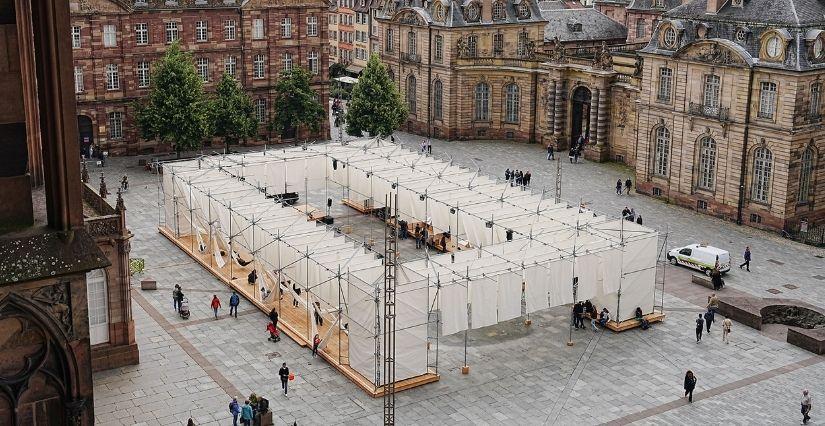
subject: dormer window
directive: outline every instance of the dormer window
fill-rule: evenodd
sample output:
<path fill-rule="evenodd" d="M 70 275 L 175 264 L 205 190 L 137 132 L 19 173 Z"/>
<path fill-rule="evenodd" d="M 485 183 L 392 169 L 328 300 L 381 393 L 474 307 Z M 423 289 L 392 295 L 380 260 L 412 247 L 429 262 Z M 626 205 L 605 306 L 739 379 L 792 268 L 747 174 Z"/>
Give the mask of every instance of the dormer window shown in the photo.
<path fill-rule="evenodd" d="M 582 32 L 582 24 L 578 21 L 575 19 L 570 19 L 567 24 L 570 31 L 573 32 Z"/>
<path fill-rule="evenodd" d="M 736 30 L 735 35 L 735 41 L 741 44 L 745 43 L 747 39 L 747 32 L 744 28 L 740 28 Z"/>
<path fill-rule="evenodd" d="M 526 19 L 530 17 L 530 10 L 528 2 L 524 0 L 522 0 L 518 5 L 518 15 L 519 19 Z"/>
<path fill-rule="evenodd" d="M 822 59 L 825 55 L 825 42 L 824 42 L 822 37 L 818 37 L 815 41 L 813 46 L 813 50 L 814 56 L 817 59 Z"/>
<path fill-rule="evenodd" d="M 466 7 L 466 13 L 467 21 L 472 22 L 478 22 L 480 15 L 480 8 L 477 3 L 473 2 Z"/>
<path fill-rule="evenodd" d="M 492 19 L 495 21 L 500 21 L 506 19 L 506 15 L 505 6 L 503 1 L 498 1 L 493 4 L 492 9 Z"/>
<path fill-rule="evenodd" d="M 665 47 L 669 49 L 673 49 L 676 47 L 677 39 L 677 33 L 675 28 L 671 26 L 667 26 L 663 31 L 661 39 L 662 43 Z"/>
<path fill-rule="evenodd" d="M 660 8 L 664 7 L 663 2 L 663 0 L 654 0 L 653 5 L 654 8 Z"/>
<path fill-rule="evenodd" d="M 742 8 L 743 6 L 744 0 L 731 0 L 731 6 L 733 7 Z"/>

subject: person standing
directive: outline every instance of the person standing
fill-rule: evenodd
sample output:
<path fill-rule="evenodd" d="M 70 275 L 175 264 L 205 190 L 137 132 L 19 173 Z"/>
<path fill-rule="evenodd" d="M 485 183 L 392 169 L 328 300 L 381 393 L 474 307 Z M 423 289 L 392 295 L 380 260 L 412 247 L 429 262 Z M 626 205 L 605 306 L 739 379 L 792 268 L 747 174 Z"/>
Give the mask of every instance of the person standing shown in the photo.
<path fill-rule="evenodd" d="M 618 195 L 622 195 L 622 183 L 620 179 L 618 180 L 617 180 L 615 188 L 616 188 L 616 194 Z"/>
<path fill-rule="evenodd" d="M 716 312 L 718 311 L 719 304 L 719 300 L 715 293 L 713 293 L 708 297 L 708 301 L 707 308 L 715 313 Z"/>
<path fill-rule="evenodd" d="M 237 426 L 238 424 L 238 418 L 241 412 L 241 408 L 238 402 L 236 397 L 233 397 L 233 398 L 229 405 L 229 411 L 233 418 L 233 426 Z"/>
<path fill-rule="evenodd" d="M 569 162 L 572 164 L 576 155 L 576 149 L 575 147 L 571 147 L 568 154 Z"/>
<path fill-rule="evenodd" d="M 697 379 L 692 371 L 688 370 L 685 375 L 684 382 L 685 397 L 692 403 L 692 395 L 696 385 Z"/>
<path fill-rule="evenodd" d="M 707 333 L 710 333 L 710 329 L 712 324 L 715 320 L 714 315 L 714 311 L 710 309 L 708 309 L 704 315 Z"/>
<path fill-rule="evenodd" d="M 812 406 L 812 398 L 809 393 L 809 392 L 806 388 L 803 392 L 803 396 L 801 402 L 801 413 L 803 416 L 802 424 L 807 424 L 810 419 L 810 413 Z"/>
<path fill-rule="evenodd" d="M 432 155 L 432 147 L 431 142 L 428 138 L 427 143 L 427 151 L 429 155 Z"/>
<path fill-rule="evenodd" d="M 177 312 L 181 311 L 180 310 L 180 302 L 182 299 L 182 297 L 180 297 L 182 293 L 181 288 L 178 284 L 175 284 L 172 296 L 173 298 L 173 309 Z"/>
<path fill-rule="evenodd" d="M 215 319 L 218 319 L 218 312 L 221 307 L 221 303 L 217 295 L 213 295 L 213 298 L 211 302 L 211 307 L 214 312 Z"/>
<path fill-rule="evenodd" d="M 313 339 L 312 354 L 313 358 L 317 357 L 317 354 L 319 346 L 321 342 L 321 340 L 318 334 L 315 334 L 315 335 Z"/>
<path fill-rule="evenodd" d="M 642 225 L 643 224 L 643 220 L 641 215 L 639 213 L 636 218 L 636 222 L 638 225 Z"/>
<path fill-rule="evenodd" d="M 287 395 L 288 387 L 287 383 L 288 383 L 290 372 L 288 367 L 286 363 L 284 362 L 279 370 L 279 375 L 281 382 L 282 388 L 284 392 L 284 395 Z"/>
<path fill-rule="evenodd" d="M 731 330 L 732 322 L 730 318 L 726 318 L 723 320 L 722 327 L 722 340 L 724 343 L 729 344 L 729 335 Z"/>
<path fill-rule="evenodd" d="M 278 313 L 275 307 L 269 312 L 269 318 L 275 327 L 277 328 L 278 318 Z"/>
<path fill-rule="evenodd" d="M 257 273 L 255 269 L 253 269 L 248 275 L 248 282 L 250 285 L 254 285 L 256 283 L 257 277 Z"/>
<path fill-rule="evenodd" d="M 744 261 L 739 267 L 741 270 L 744 266 L 748 272 L 750 272 L 749 267 L 749 265 L 751 261 L 751 252 L 748 245 L 747 245 L 743 255 L 744 259 Z"/>
<path fill-rule="evenodd" d="M 239 303 L 239 295 L 237 295 L 236 291 L 233 291 L 231 296 L 230 297 L 230 316 L 233 316 L 233 313 L 235 318 L 237 318 L 237 310 Z"/>
<path fill-rule="evenodd" d="M 506 183 L 507 182 L 509 182 L 511 174 L 511 172 L 509 168 L 507 168 L 504 173 Z"/>
<path fill-rule="evenodd" d="M 627 178 L 625 182 L 625 187 L 627 196 L 628 195 L 630 195 L 631 190 L 632 186 L 632 182 L 630 178 Z"/>
<path fill-rule="evenodd" d="M 696 344 L 700 343 L 702 336 L 704 328 L 704 321 L 703 316 L 702 314 L 698 314 L 698 318 L 696 320 Z"/>
<path fill-rule="evenodd" d="M 420 236 L 421 232 L 421 228 L 419 224 L 416 224 L 414 230 L 414 236 L 416 243 L 416 249 L 420 249 L 421 247 L 421 240 Z"/>
<path fill-rule="evenodd" d="M 241 416 L 242 424 L 246 426 L 251 426 L 253 418 L 253 411 L 249 400 L 246 400 L 241 410 Z"/>
<path fill-rule="evenodd" d="M 554 158 L 554 149 L 551 143 L 547 147 L 547 160 L 553 160 Z"/>

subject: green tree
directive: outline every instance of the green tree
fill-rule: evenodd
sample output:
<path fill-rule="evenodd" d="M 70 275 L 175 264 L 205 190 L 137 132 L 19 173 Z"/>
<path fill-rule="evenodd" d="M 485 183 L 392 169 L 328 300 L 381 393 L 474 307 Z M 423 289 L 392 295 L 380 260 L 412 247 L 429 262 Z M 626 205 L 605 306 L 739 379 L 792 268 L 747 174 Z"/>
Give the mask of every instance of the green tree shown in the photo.
<path fill-rule="evenodd" d="M 200 148 L 204 139 L 209 135 L 208 102 L 204 94 L 202 81 L 196 71 L 190 54 L 181 51 L 177 43 L 170 46 L 156 66 L 152 74 L 152 88 L 148 97 L 135 103 L 137 125 L 143 138 L 172 144 L 179 158 L 182 151 Z"/>
<path fill-rule="evenodd" d="M 285 130 L 295 128 L 296 132 L 302 125 L 314 132 L 318 132 L 326 114 L 325 110 L 316 97 L 316 92 L 310 88 L 311 74 L 300 67 L 293 67 L 292 70 L 282 72 L 278 82 L 275 86 L 276 95 L 274 103 L 273 119 L 270 123 L 271 129 L 281 135 Z"/>
<path fill-rule="evenodd" d="M 330 79 L 333 79 L 337 77 L 345 75 L 346 70 L 346 66 L 343 64 L 337 62 L 333 63 L 329 66 L 329 75 Z"/>
<path fill-rule="evenodd" d="M 259 123 L 255 116 L 252 101 L 248 95 L 243 91 L 237 80 L 228 73 L 224 73 L 216 89 L 216 95 L 211 103 L 211 121 L 214 135 L 223 138 L 228 153 L 229 146 L 256 135 Z"/>
<path fill-rule="evenodd" d="M 373 136 L 389 137 L 406 119 L 409 113 L 395 85 L 390 79 L 386 67 L 378 58 L 377 54 L 372 54 L 365 69 L 352 90 L 345 120 L 347 124 L 347 134 L 355 136 L 362 136 L 364 131 Z"/>

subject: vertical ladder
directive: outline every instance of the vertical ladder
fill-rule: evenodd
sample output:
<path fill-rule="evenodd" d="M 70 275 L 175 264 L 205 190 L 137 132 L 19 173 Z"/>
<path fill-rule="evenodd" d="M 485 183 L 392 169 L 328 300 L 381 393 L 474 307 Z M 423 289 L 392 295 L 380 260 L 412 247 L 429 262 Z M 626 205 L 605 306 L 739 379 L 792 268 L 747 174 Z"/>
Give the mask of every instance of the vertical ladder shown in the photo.
<path fill-rule="evenodd" d="M 397 242 L 397 195 L 388 195 L 385 204 L 387 213 L 391 218 L 389 226 L 385 226 L 384 269 L 384 352 L 384 396 L 384 426 L 395 425 L 395 358 L 396 304 Z"/>

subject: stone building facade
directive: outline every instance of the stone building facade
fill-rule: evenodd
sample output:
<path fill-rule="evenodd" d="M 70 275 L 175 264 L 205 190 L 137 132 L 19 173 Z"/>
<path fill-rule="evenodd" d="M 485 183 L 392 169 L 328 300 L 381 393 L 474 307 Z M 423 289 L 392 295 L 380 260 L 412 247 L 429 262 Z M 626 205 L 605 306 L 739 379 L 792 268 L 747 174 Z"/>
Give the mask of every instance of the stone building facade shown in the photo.
<path fill-rule="evenodd" d="M 74 73 L 81 147 L 97 145 L 112 155 L 163 151 L 171 149 L 140 138 L 134 120 L 132 102 L 149 94 L 153 65 L 172 42 L 178 42 L 184 50 L 192 53 L 196 68 L 204 81 L 206 90 L 213 90 L 223 72 L 233 73 L 252 98 L 261 125 L 258 139 L 249 143 L 274 143 L 295 137 L 294 131 L 272 136 L 265 125 L 270 116 L 275 84 L 281 71 L 296 66 L 302 66 L 314 73 L 313 86 L 325 108 L 328 101 L 327 4 L 321 1 L 285 0 L 281 1 L 255 0 L 241 2 L 217 0 L 185 2 L 155 0 L 132 2 L 113 0 L 71 0 L 72 24 L 69 32 L 75 60 Z M 330 128 L 326 121 L 317 135 L 301 129 L 300 138 L 327 138 Z"/>
<path fill-rule="evenodd" d="M 662 18 L 663 13 L 674 8 L 679 6 L 688 0 L 633 0 L 626 10 L 626 24 L 628 31 L 628 43 L 634 43 L 647 42 L 651 40 L 652 35 Z"/>
<path fill-rule="evenodd" d="M 818 201 L 825 195 L 823 158 L 822 93 L 825 73 L 825 4 L 791 0 L 696 0 L 667 12 L 649 45 L 639 53 L 644 60 L 643 80 L 650 83 L 642 84 L 636 172 L 638 190 L 696 210 L 757 227 L 792 230 L 825 221 L 825 208 Z"/>

